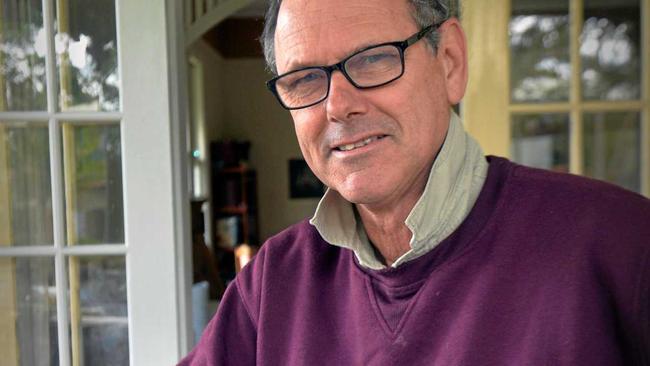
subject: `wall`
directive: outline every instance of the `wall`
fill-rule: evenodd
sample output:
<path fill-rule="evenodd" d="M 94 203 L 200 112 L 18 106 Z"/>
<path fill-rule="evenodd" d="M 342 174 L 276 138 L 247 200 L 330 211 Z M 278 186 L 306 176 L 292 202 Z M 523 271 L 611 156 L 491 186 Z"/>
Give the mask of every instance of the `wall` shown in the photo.
<path fill-rule="evenodd" d="M 224 123 L 223 117 L 224 103 L 222 92 L 224 88 L 222 86 L 224 63 L 223 58 L 209 45 L 203 41 L 197 41 L 188 52 L 188 56 L 199 60 L 203 66 L 204 79 L 203 86 L 204 93 L 205 119 L 207 122 L 205 127 L 206 133 L 206 137 L 208 141 L 215 140 L 222 138 Z"/>
<path fill-rule="evenodd" d="M 222 139 L 251 140 L 251 166 L 257 170 L 260 239 L 263 240 L 292 224 L 312 215 L 318 203 L 318 199 L 289 199 L 288 160 L 294 158 L 301 158 L 301 153 L 297 142 L 289 113 L 280 107 L 270 92 L 266 89 L 265 81 L 271 77 L 265 70 L 264 62 L 261 58 L 235 59 L 224 59 L 213 48 L 200 40 L 189 51 L 189 56 L 199 60 L 203 64 L 206 131 L 208 141 Z"/>
<path fill-rule="evenodd" d="M 258 172 L 258 192 L 260 231 L 262 241 L 294 223 L 312 215 L 318 203 L 318 199 L 289 199 L 288 159 L 302 157 L 295 135 L 292 121 L 288 112 L 281 108 L 264 84 L 271 76 L 266 72 L 263 60 L 258 58 L 249 59 L 232 59 L 224 60 L 222 73 L 223 111 L 223 137 L 251 141 L 251 164 Z"/>

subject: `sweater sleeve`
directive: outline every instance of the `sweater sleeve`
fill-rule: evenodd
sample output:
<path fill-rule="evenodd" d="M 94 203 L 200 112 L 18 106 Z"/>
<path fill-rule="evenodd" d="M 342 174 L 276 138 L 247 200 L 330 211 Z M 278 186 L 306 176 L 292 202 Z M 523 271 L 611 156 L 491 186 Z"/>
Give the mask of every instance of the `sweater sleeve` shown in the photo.
<path fill-rule="evenodd" d="M 255 365 L 256 355 L 256 330 L 253 322 L 240 295 L 237 281 L 233 281 L 227 289 L 219 306 L 217 313 L 209 323 L 204 332 L 199 342 L 191 352 L 180 362 L 177 366 L 238 366 Z"/>

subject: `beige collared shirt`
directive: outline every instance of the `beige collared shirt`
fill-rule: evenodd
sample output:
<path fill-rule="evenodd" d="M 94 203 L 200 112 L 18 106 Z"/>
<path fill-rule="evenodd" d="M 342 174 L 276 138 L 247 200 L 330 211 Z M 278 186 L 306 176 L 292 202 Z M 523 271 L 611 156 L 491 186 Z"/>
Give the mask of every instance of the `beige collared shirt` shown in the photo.
<path fill-rule="evenodd" d="M 404 222 L 412 234 L 410 245 L 411 249 L 398 258 L 391 266 L 395 268 L 428 252 L 453 232 L 469 214 L 478 196 L 487 176 L 488 164 L 478 143 L 464 131 L 460 118 L 452 111 L 449 127 L 445 141 L 432 167 L 424 192 Z M 319 203 L 315 213 L 310 222 L 329 244 L 352 250 L 360 264 L 368 268 L 378 270 L 386 267 L 377 256 L 366 234 L 361 221 L 352 204 L 344 199 L 338 192 L 328 189 Z"/>

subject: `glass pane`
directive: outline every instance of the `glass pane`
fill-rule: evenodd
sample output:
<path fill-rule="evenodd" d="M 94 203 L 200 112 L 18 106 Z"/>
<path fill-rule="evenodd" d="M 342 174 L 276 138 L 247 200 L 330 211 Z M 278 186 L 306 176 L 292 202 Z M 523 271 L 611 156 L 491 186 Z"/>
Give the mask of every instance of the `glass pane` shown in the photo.
<path fill-rule="evenodd" d="M 68 257 L 70 294 L 71 344 L 71 352 L 73 365 L 129 365 L 127 297 L 125 258 L 121 257 Z"/>
<path fill-rule="evenodd" d="M 569 28 L 568 0 L 549 0 L 544 2 L 523 0 L 512 0 L 513 12 L 509 27 L 511 58 L 511 98 L 513 102 L 546 102 L 567 101 L 569 97 L 569 85 L 571 73 L 569 39 L 570 26 Z"/>
<path fill-rule="evenodd" d="M 47 125 L 39 123 L 12 123 L 0 123 L 0 246 L 47 245 L 53 245 L 52 195 L 51 191 L 49 141 Z"/>
<path fill-rule="evenodd" d="M 565 114 L 532 114 L 528 115 L 514 115 L 512 121 L 512 159 L 521 164 L 533 167 L 563 172 L 569 172 L 569 116 Z"/>
<path fill-rule="evenodd" d="M 621 0 L 605 2 L 598 0 L 585 0 L 585 21 L 581 37 L 580 52 L 583 66 L 582 75 L 583 98 L 587 100 L 625 100 L 638 99 L 640 95 L 640 67 L 641 61 L 640 36 L 640 0 Z"/>
<path fill-rule="evenodd" d="M 634 191 L 640 192 L 640 174 L 641 136 L 640 114 L 636 112 L 617 112 L 615 113 L 589 113 L 584 115 L 584 151 L 585 175 L 595 178 L 608 181 Z"/>
<path fill-rule="evenodd" d="M 119 88 L 118 59 L 116 33 L 115 0 L 58 0 L 56 10 L 56 22 L 57 32 L 55 36 L 55 45 L 59 77 L 59 102 L 61 110 L 70 111 L 115 111 L 119 109 Z"/>
<path fill-rule="evenodd" d="M 46 36 L 43 24 L 42 0 L 15 0 L 0 2 L 0 111 L 46 110 L 46 78 L 45 74 Z"/>
<path fill-rule="evenodd" d="M 29 365 L 58 365 L 57 317 L 56 312 L 56 294 L 54 276 L 54 260 L 50 258 L 0 258 L 0 325 L 0 364 L 8 366 Z"/>
<path fill-rule="evenodd" d="M 119 124 L 76 126 L 65 122 L 63 129 L 63 138 L 65 170 L 66 198 L 67 237 L 69 245 L 82 244 L 118 244 L 124 242 L 124 225 L 120 128 Z"/>

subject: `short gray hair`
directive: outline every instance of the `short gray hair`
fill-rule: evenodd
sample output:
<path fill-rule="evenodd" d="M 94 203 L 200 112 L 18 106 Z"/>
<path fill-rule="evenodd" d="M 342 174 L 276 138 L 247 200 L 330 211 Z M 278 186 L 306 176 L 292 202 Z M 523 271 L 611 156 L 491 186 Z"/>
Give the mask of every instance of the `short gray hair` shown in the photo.
<path fill-rule="evenodd" d="M 412 7 L 412 15 L 420 30 L 421 29 L 434 23 L 441 22 L 450 18 L 458 16 L 457 0 L 407 0 Z M 265 23 L 263 32 L 260 39 L 268 69 L 275 74 L 277 74 L 277 68 L 275 54 L 274 36 L 276 29 L 278 14 L 282 0 L 268 0 L 268 8 L 265 17 Z M 434 50 L 437 46 L 440 37 L 438 32 L 431 32 L 425 37 Z"/>

